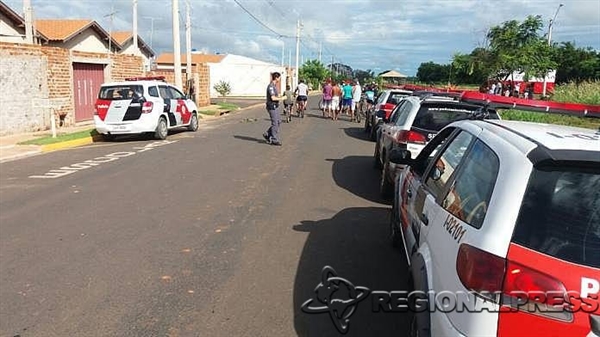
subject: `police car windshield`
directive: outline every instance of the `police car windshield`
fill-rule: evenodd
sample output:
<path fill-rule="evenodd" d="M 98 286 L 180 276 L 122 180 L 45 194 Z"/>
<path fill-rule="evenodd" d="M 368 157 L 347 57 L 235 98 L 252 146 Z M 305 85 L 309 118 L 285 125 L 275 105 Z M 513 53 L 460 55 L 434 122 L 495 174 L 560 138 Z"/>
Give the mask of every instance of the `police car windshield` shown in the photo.
<path fill-rule="evenodd" d="M 535 169 L 532 174 L 522 206 L 513 239 L 514 242 L 529 248 L 565 261 L 596 268 L 600 268 L 600 171 L 594 171 L 559 168 Z"/>
<path fill-rule="evenodd" d="M 136 93 L 141 96 L 143 92 L 143 87 L 140 85 L 121 85 L 117 86 L 105 86 L 101 87 L 98 98 L 105 100 L 128 100 L 133 99 Z"/>

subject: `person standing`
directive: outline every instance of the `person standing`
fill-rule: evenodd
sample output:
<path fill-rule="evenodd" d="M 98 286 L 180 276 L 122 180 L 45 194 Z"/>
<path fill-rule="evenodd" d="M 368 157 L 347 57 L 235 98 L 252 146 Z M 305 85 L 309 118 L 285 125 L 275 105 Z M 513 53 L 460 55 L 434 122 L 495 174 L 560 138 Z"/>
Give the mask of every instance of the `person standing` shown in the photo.
<path fill-rule="evenodd" d="M 332 120 L 336 120 L 338 119 L 338 115 L 340 111 L 340 107 L 342 94 L 342 90 L 338 83 L 334 81 L 332 91 L 332 100 L 331 104 L 332 116 L 331 115 Z"/>
<path fill-rule="evenodd" d="M 328 119 L 331 115 L 331 106 L 332 102 L 333 88 L 329 80 L 325 83 L 323 90 L 323 117 Z"/>
<path fill-rule="evenodd" d="M 360 113 L 357 108 L 362 96 L 362 88 L 357 78 L 355 81 L 354 79 L 354 85 L 352 88 L 352 94 L 351 115 L 351 121 L 358 121 L 357 114 L 358 113 Z"/>
<path fill-rule="evenodd" d="M 351 110 L 352 106 L 352 86 L 350 85 L 350 81 L 344 81 L 344 83 L 342 87 L 343 96 L 342 105 L 342 111 L 347 115 L 349 115 L 349 111 Z"/>
<path fill-rule="evenodd" d="M 271 73 L 271 81 L 266 90 L 266 108 L 270 117 L 271 125 L 267 131 L 263 135 L 268 144 L 279 146 L 282 145 L 280 140 L 279 129 L 281 122 L 280 112 L 278 111 L 279 101 L 284 100 L 286 96 L 280 96 L 278 90 L 280 83 L 281 74 L 278 72 Z"/>

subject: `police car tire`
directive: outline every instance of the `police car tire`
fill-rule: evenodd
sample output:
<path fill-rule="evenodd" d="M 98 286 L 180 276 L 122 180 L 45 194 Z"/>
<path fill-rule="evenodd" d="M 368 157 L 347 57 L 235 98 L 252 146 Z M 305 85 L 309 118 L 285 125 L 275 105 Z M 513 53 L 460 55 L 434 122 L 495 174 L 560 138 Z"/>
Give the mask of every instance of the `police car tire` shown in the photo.
<path fill-rule="evenodd" d="M 188 131 L 194 132 L 198 130 L 198 118 L 196 113 L 194 113 L 191 118 L 190 123 L 188 127 Z"/>
<path fill-rule="evenodd" d="M 397 248 L 397 249 L 402 247 L 403 245 L 402 241 L 402 237 L 399 231 L 400 231 L 400 223 L 399 219 L 397 215 L 396 203 L 394 201 L 392 208 L 392 213 L 390 221 L 390 237 L 392 245 L 392 247 Z"/>
<path fill-rule="evenodd" d="M 386 161 L 386 162 L 383 167 L 381 176 L 380 185 L 380 189 L 381 195 L 384 199 L 388 200 L 392 197 L 393 191 L 394 186 L 388 181 L 387 176 L 387 172 L 389 168 L 389 162 Z"/>
<path fill-rule="evenodd" d="M 167 137 L 168 133 L 168 129 L 166 120 L 164 117 L 160 117 L 156 130 L 154 134 L 155 138 L 159 140 L 165 140 Z"/>

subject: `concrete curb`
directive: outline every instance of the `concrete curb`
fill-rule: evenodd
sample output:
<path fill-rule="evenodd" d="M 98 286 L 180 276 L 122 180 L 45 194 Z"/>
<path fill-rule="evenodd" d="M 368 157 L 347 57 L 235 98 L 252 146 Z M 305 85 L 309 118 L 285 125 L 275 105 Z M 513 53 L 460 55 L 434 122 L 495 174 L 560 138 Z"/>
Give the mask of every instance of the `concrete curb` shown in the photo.
<path fill-rule="evenodd" d="M 64 149 L 77 147 L 90 144 L 94 142 L 94 137 L 88 137 L 61 142 L 51 144 L 43 145 L 41 147 L 41 152 L 45 153 L 48 152 Z"/>

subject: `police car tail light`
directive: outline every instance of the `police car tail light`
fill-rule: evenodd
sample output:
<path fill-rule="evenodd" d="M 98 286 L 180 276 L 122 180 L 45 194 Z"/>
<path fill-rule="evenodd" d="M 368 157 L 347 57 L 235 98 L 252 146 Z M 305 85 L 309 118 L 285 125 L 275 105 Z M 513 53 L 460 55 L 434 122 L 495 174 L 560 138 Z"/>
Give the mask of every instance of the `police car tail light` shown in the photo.
<path fill-rule="evenodd" d="M 152 112 L 153 106 L 153 102 L 147 102 L 149 101 L 145 102 L 144 101 L 142 108 L 142 113 L 148 113 Z"/>
<path fill-rule="evenodd" d="M 396 138 L 397 142 L 402 143 L 414 143 L 425 144 L 426 142 L 426 137 L 419 133 L 414 131 L 408 130 L 403 130 L 398 132 L 398 134 Z"/>
<path fill-rule="evenodd" d="M 562 282 L 546 274 L 518 263 L 508 261 L 506 273 L 503 288 L 502 305 L 509 308 L 537 315 L 568 322 L 573 321 L 572 313 L 566 310 L 569 305 L 568 294 L 566 288 Z"/>
<path fill-rule="evenodd" d="M 502 288 L 506 264 L 504 259 L 497 256 L 474 247 L 467 244 L 461 244 L 458 254 L 457 263 L 457 271 L 460 280 L 466 288 L 489 300 L 498 301 L 498 295 Z"/>

